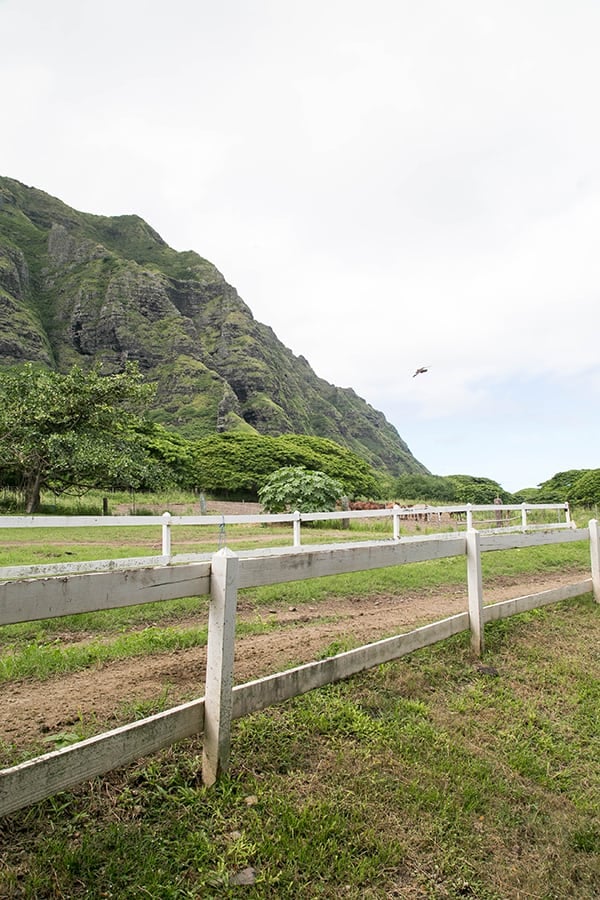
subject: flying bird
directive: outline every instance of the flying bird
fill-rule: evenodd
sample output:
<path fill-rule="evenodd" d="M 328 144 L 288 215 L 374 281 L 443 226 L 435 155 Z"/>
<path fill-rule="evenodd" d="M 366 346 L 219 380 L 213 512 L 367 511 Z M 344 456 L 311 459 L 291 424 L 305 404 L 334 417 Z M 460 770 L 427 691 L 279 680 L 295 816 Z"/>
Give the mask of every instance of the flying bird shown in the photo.
<path fill-rule="evenodd" d="M 413 374 L 413 378 L 420 374 L 426 373 L 428 371 L 429 367 L 430 366 L 424 366 L 416 369 L 415 373 Z"/>

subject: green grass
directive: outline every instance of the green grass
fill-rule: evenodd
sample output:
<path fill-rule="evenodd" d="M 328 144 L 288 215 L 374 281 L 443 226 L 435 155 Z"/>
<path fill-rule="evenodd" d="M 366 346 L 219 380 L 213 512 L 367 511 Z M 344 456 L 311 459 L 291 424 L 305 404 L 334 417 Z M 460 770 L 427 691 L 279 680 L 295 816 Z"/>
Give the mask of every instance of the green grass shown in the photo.
<path fill-rule="evenodd" d="M 470 656 L 468 635 L 461 635 L 393 663 L 236 722 L 230 774 L 211 790 L 200 785 L 201 742 L 189 740 L 138 764 L 7 817 L 0 826 L 0 896 L 10 898 L 202 898 L 206 897 L 297 898 L 452 898 L 565 900 L 597 898 L 600 881 L 600 753 L 598 660 L 600 608 L 589 599 L 563 603 L 486 626 L 486 664 L 498 674 L 484 672 Z M 236 887 L 240 872 L 255 883 Z"/>
<path fill-rule="evenodd" d="M 38 637 L 32 640 L 22 639 L 4 644 L 0 661 L 0 683 L 28 678 L 44 680 L 55 675 L 76 671 L 112 661 L 205 646 L 207 642 L 207 627 L 164 627 L 150 626 L 138 631 L 129 631 L 116 637 L 82 642 L 74 645 L 63 645 L 65 633 L 54 641 Z M 282 627 L 278 622 L 260 618 L 249 622 L 239 622 L 236 627 L 237 637 L 253 634 L 264 634 Z"/>

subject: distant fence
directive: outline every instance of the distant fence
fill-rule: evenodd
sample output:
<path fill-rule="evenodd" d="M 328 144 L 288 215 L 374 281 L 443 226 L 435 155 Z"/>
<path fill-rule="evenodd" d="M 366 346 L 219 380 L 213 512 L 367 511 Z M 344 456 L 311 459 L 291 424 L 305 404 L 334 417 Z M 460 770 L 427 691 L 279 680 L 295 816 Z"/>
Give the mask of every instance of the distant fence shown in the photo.
<path fill-rule="evenodd" d="M 427 535 L 393 542 L 377 541 L 332 546 L 247 552 L 243 557 L 224 547 L 210 559 L 184 564 L 0 582 L 0 626 L 9 624 L 210 593 L 205 696 L 169 710 L 0 771 L 0 815 L 7 814 L 167 746 L 183 738 L 203 733 L 202 780 L 209 786 L 229 767 L 231 721 L 399 657 L 469 629 L 473 653 L 480 656 L 484 649 L 484 624 L 561 600 L 581 596 L 592 591 L 600 603 L 600 540 L 597 520 L 591 520 L 587 528 L 526 533 L 481 534 L 473 529 L 464 534 Z M 244 684 L 232 686 L 237 595 L 238 589 L 381 568 L 456 556 L 467 556 L 468 609 L 462 613 L 390 638 Z M 591 578 L 567 585 L 484 607 L 481 568 L 481 552 L 578 541 L 590 541 Z"/>
<path fill-rule="evenodd" d="M 156 526 L 162 530 L 162 546 L 160 555 L 123 559 L 87 562 L 44 564 L 0 568 L 0 578 L 25 577 L 35 575 L 51 575 L 60 572 L 73 573 L 153 565 L 178 564 L 199 560 L 198 554 L 172 554 L 172 527 L 177 526 L 216 526 L 225 530 L 227 525 L 292 524 L 292 546 L 302 547 L 301 529 L 302 523 L 369 519 L 390 519 L 393 540 L 401 540 L 401 525 L 403 521 L 415 521 L 433 529 L 449 527 L 453 530 L 470 530 L 504 532 L 574 528 L 570 515 L 569 503 L 529 504 L 430 506 L 425 505 L 402 507 L 396 504 L 385 507 L 330 512 L 224 515 L 174 516 L 168 512 L 155 516 L 0 516 L 0 528 L 75 528 Z M 556 513 L 557 521 L 549 521 L 550 512 Z"/>

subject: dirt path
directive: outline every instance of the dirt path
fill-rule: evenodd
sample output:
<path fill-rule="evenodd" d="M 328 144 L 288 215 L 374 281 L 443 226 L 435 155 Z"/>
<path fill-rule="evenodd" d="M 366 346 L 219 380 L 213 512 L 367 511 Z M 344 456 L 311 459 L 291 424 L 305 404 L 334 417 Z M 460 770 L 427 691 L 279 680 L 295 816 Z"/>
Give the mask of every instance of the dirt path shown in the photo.
<path fill-rule="evenodd" d="M 111 663 L 41 682 L 27 680 L 3 685 L 1 689 L 0 718 L 0 739 L 21 748 L 69 728 L 80 721 L 91 722 L 96 733 L 132 720 L 131 704 L 167 698 L 167 707 L 204 695 L 205 648 L 192 648 Z M 316 659 L 333 642 L 351 638 L 353 642 L 368 643 L 465 610 L 467 603 L 466 588 L 453 586 L 399 596 L 383 596 L 378 598 L 336 599 L 296 608 L 282 605 L 259 610 L 241 607 L 238 618 L 245 620 L 275 620 L 280 627 L 265 634 L 240 637 L 236 643 L 235 682 L 240 683 Z M 499 580 L 485 591 L 486 602 L 494 602 L 551 588 L 576 580 L 572 571 L 562 575 L 520 581 L 516 578 Z M 179 627 L 191 624 L 181 621 Z"/>

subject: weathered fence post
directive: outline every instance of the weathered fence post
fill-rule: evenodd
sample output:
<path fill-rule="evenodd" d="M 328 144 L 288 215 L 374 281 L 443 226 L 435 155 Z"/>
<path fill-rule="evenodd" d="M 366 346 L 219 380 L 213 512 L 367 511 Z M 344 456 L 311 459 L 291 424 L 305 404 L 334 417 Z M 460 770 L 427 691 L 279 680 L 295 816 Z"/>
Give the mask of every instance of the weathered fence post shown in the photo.
<path fill-rule="evenodd" d="M 162 555 L 170 558 L 171 554 L 171 515 L 168 511 L 162 514 L 163 523 L 162 528 Z"/>
<path fill-rule="evenodd" d="M 468 590 L 468 603 L 469 621 L 471 636 L 471 648 L 473 653 L 480 657 L 484 654 L 483 602 L 483 594 L 480 543 L 480 534 L 472 528 L 466 535 L 467 570 Z"/>
<path fill-rule="evenodd" d="M 293 523 L 293 546 L 297 547 L 301 546 L 301 514 L 297 509 L 292 516 L 294 516 Z"/>
<path fill-rule="evenodd" d="M 527 511 L 526 504 L 524 501 L 521 505 L 521 528 L 524 533 L 527 528 Z"/>
<path fill-rule="evenodd" d="M 393 511 L 393 538 L 396 542 L 400 540 L 400 507 L 398 504 L 394 504 Z"/>
<path fill-rule="evenodd" d="M 573 527 L 573 523 L 571 521 L 569 502 L 565 502 L 565 521 L 568 526 L 569 524 L 569 527 Z"/>
<path fill-rule="evenodd" d="M 224 548 L 213 555 L 211 570 L 211 598 L 209 610 L 204 721 L 202 776 L 203 783 L 209 787 L 229 768 L 234 652 L 239 559 L 229 548 Z"/>
<path fill-rule="evenodd" d="M 467 532 L 473 529 L 473 517 L 472 504 L 467 502 L 466 507 L 466 526 Z"/>
<path fill-rule="evenodd" d="M 589 523 L 590 549 L 591 563 L 592 581 L 594 597 L 596 602 L 600 604 L 600 535 L 598 523 L 597 519 L 591 519 Z"/>

